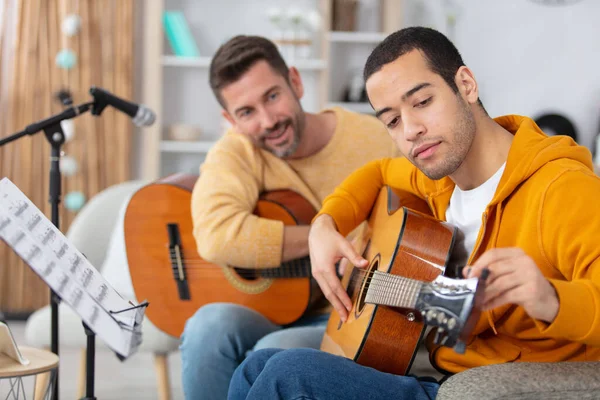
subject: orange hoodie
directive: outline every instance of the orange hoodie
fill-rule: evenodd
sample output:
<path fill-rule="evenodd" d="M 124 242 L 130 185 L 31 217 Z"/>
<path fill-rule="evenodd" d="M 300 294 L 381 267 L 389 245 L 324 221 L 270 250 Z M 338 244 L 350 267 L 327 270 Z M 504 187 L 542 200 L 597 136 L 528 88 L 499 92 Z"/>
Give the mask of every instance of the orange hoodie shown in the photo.
<path fill-rule="evenodd" d="M 559 313 L 551 324 L 530 318 L 521 306 L 507 305 L 483 313 L 468 343 L 465 354 L 459 355 L 450 348 L 428 344 L 432 363 L 441 370 L 453 373 L 477 366 L 514 361 L 567 361 L 600 360 L 600 178 L 593 173 L 590 152 L 566 136 L 546 137 L 531 119 L 514 115 L 497 118 L 496 122 L 515 135 L 501 180 L 493 198 L 482 216 L 482 225 L 469 264 L 477 259 L 485 250 L 497 247 L 520 247 L 530 256 L 555 288 L 560 302 Z M 435 217 L 443 221 L 455 185 L 448 177 L 435 181 L 431 180 L 404 158 L 389 158 L 369 163 L 349 176 L 324 202 L 320 214 L 328 214 L 333 217 L 341 234 L 345 235 L 367 218 L 381 187 L 385 185 L 414 194 L 427 201 Z"/>

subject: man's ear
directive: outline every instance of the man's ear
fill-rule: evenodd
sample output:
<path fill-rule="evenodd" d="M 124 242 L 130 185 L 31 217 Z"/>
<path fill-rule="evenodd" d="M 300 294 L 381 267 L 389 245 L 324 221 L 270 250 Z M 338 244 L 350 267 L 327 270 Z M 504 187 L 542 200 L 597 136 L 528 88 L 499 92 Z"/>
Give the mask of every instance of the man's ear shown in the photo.
<path fill-rule="evenodd" d="M 227 111 L 228 110 L 222 109 L 221 112 L 222 116 L 233 126 L 237 125 L 236 124 L 235 120 L 233 118 Z"/>
<path fill-rule="evenodd" d="M 469 68 L 465 66 L 461 66 L 458 70 L 455 77 L 455 82 L 461 94 L 466 101 L 472 104 L 475 104 L 479 98 L 478 85 L 473 73 Z"/>
<path fill-rule="evenodd" d="M 288 73 L 288 78 L 292 89 L 296 95 L 297 99 L 301 99 L 304 93 L 303 83 L 302 82 L 301 77 L 298 70 L 294 67 L 290 67 Z"/>

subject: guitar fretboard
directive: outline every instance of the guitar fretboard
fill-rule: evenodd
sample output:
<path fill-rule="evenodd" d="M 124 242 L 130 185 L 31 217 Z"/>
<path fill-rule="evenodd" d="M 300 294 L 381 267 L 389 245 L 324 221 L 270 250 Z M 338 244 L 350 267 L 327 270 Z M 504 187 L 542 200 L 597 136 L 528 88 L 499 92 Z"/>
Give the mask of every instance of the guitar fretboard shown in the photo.
<path fill-rule="evenodd" d="M 365 298 L 366 303 L 391 306 L 393 307 L 408 308 L 414 309 L 419 294 L 423 286 L 423 282 L 386 273 L 374 271 L 371 277 Z"/>
<path fill-rule="evenodd" d="M 310 262 L 310 258 L 307 256 L 302 258 L 282 263 L 281 267 L 254 270 L 255 273 L 260 276 L 266 278 L 299 278 L 308 277 L 311 275 Z"/>

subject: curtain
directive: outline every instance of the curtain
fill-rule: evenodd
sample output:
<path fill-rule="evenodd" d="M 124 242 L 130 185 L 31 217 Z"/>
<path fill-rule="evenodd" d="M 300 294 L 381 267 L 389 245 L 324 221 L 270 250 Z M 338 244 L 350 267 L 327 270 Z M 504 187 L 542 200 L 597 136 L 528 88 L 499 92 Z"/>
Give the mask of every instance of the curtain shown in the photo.
<path fill-rule="evenodd" d="M 92 85 L 101 87 L 123 98 L 131 98 L 133 91 L 132 72 L 133 64 L 134 0 L 0 0 L 0 137 L 4 138 L 23 129 L 28 125 L 62 111 L 64 107 L 55 97 L 60 89 L 67 89 L 72 95 L 74 105 L 92 101 L 89 90 Z M 78 210 L 65 208 L 65 196 L 71 192 L 81 192 L 87 200 L 106 187 L 129 179 L 131 142 L 133 131 L 130 118 L 108 107 L 99 117 L 86 113 L 75 119 L 75 133 L 73 139 L 63 145 L 64 154 L 71 157 L 78 163 L 78 171 L 69 177 L 63 174 L 60 213 L 60 230 L 65 233 Z M 42 131 L 34 135 L 23 137 L 0 148 L 0 178 L 7 177 L 13 182 L 50 218 L 49 189 L 50 145 Z M 9 313 L 28 313 L 48 303 L 50 290 L 12 251 L 5 243 L 0 243 L 0 310 Z M 55 62 L 58 52 L 64 49 L 71 49 L 77 58 L 75 65 L 69 69 L 59 68 Z M 72 14 L 78 15 L 81 21 L 79 32 L 69 37 L 60 29 L 65 17 Z"/>

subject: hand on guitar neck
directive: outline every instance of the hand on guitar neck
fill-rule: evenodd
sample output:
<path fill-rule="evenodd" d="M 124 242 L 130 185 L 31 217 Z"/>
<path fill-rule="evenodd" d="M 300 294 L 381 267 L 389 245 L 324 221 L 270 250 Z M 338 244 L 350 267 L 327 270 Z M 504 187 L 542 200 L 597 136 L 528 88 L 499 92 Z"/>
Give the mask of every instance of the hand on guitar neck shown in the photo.
<path fill-rule="evenodd" d="M 252 309 L 279 325 L 288 325 L 298 320 L 320 302 L 321 296 L 310 276 L 307 243 L 309 224 L 317 212 L 311 203 L 295 192 L 288 190 L 277 190 L 261 193 L 253 214 L 258 217 L 279 221 L 284 224 L 284 235 L 283 262 L 281 266 L 265 268 L 239 268 L 234 264 L 207 262 L 197 251 L 198 244 L 193 234 L 191 207 L 192 192 L 197 176 L 182 174 L 175 174 L 145 186 L 138 190 L 129 200 L 124 219 L 124 230 L 128 264 L 136 297 L 148 300 L 153 306 L 145 314 L 157 328 L 173 336 L 180 336 L 188 319 L 202 306 L 218 302 L 239 304 Z M 241 253 L 233 244 L 228 244 L 226 252 Z"/>
<path fill-rule="evenodd" d="M 309 242 L 312 271 L 312 275 L 319 285 L 324 295 L 334 307 L 340 316 L 341 320 L 345 322 L 348 316 L 348 312 L 352 309 L 352 301 L 343 287 L 339 278 L 336 272 L 336 263 L 345 258 L 353 265 L 359 267 L 367 267 L 368 261 L 359 255 L 354 248 L 350 241 L 340 234 L 337 230 L 333 219 L 328 215 L 320 215 L 313 223 L 309 235 Z"/>
<path fill-rule="evenodd" d="M 459 353 L 464 353 L 471 334 L 480 316 L 481 304 L 486 287 L 487 273 L 483 272 L 478 278 L 455 279 L 445 276 L 446 271 L 455 277 L 459 269 L 449 267 L 456 230 L 453 226 L 416 210 L 401 206 L 392 189 L 383 186 L 373 206 L 364 230 L 353 238 L 354 245 L 339 233 L 332 217 L 323 215 L 314 220 L 309 236 L 310 253 L 313 275 L 337 311 L 331 314 L 321 346 L 322 350 L 352 359 L 361 364 L 386 372 L 403 375 L 409 370 L 426 326 L 432 326 L 433 344 L 451 347 Z M 335 263 L 347 258 L 344 275 L 340 282 L 335 275 Z"/>

